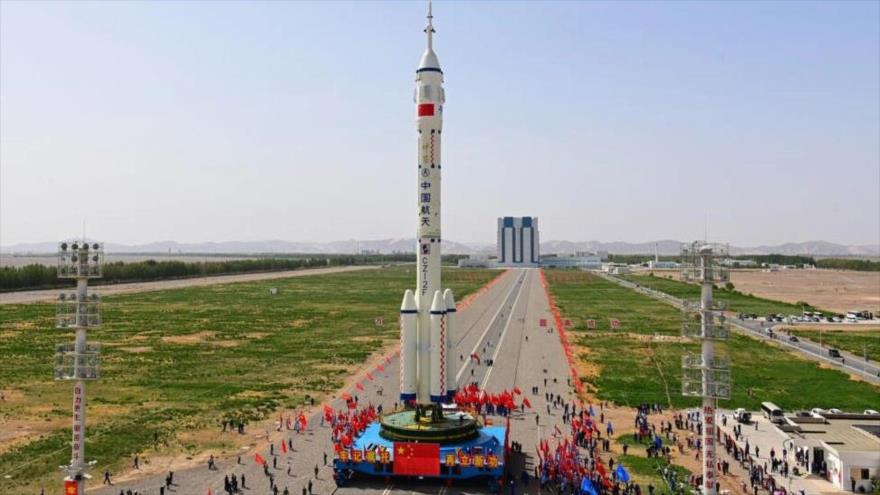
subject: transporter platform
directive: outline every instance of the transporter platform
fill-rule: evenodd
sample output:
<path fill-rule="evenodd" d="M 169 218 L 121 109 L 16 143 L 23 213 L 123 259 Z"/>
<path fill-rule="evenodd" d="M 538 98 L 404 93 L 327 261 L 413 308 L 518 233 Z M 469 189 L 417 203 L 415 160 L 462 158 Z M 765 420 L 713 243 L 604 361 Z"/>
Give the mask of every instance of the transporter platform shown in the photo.
<path fill-rule="evenodd" d="M 434 478 L 448 482 L 485 478 L 491 490 L 496 492 L 507 461 L 505 449 L 508 432 L 507 426 L 483 426 L 470 414 L 458 411 L 444 412 L 438 407 L 425 406 L 425 409 L 411 409 L 386 415 L 369 425 L 348 449 L 339 451 L 334 462 L 334 476 L 338 485 L 342 486 L 359 477 L 403 477 Z M 427 410 L 432 411 L 430 416 L 423 415 Z"/>

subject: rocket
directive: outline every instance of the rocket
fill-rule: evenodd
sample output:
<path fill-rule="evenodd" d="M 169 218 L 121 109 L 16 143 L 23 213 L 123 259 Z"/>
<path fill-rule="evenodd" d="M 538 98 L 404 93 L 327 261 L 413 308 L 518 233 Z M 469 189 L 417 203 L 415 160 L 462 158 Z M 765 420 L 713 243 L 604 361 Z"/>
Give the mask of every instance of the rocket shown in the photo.
<path fill-rule="evenodd" d="M 426 29 L 427 47 L 421 58 L 416 74 L 415 98 L 418 136 L 417 203 L 416 291 L 406 291 L 401 308 L 400 327 L 401 331 L 400 397 L 402 401 L 423 404 L 430 402 L 441 403 L 451 399 L 457 388 L 448 358 L 452 350 L 451 337 L 451 322 L 454 311 L 454 299 L 449 289 L 443 290 L 441 282 L 441 157 L 442 112 L 445 99 L 442 71 L 432 45 L 434 30 L 432 23 L 431 5 L 429 1 Z"/>

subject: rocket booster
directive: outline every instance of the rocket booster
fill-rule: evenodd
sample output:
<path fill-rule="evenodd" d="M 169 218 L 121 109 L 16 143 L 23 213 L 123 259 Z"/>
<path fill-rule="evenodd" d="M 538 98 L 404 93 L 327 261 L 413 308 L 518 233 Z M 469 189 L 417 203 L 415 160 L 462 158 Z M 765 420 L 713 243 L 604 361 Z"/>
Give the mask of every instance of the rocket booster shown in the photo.
<path fill-rule="evenodd" d="M 405 363 L 417 361 L 416 374 L 416 401 L 423 404 L 429 401 L 440 402 L 446 399 L 450 389 L 455 391 L 454 383 L 448 380 L 447 363 L 450 335 L 446 328 L 446 297 L 441 285 L 441 150 L 442 116 L 445 95 L 443 87 L 443 74 L 432 46 L 433 29 L 431 7 L 429 2 L 426 50 L 422 56 L 416 74 L 415 98 L 418 136 L 417 185 L 417 263 L 416 290 L 414 294 L 417 312 L 416 325 L 417 350 L 415 356 L 407 355 L 402 357 Z M 401 400 L 409 400 L 411 379 L 402 370 L 401 377 Z M 442 315 L 436 314 L 432 317 L 432 309 L 438 296 Z M 401 353 L 408 352 L 408 348 L 404 348 Z"/>

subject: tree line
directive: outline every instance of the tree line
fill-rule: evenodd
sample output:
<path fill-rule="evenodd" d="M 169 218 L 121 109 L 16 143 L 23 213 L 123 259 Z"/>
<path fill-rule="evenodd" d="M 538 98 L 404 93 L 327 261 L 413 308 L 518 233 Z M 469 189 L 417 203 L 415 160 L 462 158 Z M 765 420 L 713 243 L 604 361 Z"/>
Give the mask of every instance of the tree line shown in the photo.
<path fill-rule="evenodd" d="M 188 262 L 184 261 L 163 261 L 149 260 L 137 262 L 125 262 L 119 261 L 105 263 L 102 278 L 91 281 L 91 285 L 138 282 L 255 272 L 281 271 L 332 266 L 345 266 L 405 262 L 415 262 L 415 254 L 392 254 L 390 255 L 323 255 L 292 257 L 262 257 L 254 259 Z M 71 287 L 75 285 L 75 280 L 58 278 L 56 266 L 31 264 L 25 266 L 0 268 L 0 292 L 23 290 Z M 455 263 L 459 257 L 455 255 L 443 256 L 443 262 Z"/>

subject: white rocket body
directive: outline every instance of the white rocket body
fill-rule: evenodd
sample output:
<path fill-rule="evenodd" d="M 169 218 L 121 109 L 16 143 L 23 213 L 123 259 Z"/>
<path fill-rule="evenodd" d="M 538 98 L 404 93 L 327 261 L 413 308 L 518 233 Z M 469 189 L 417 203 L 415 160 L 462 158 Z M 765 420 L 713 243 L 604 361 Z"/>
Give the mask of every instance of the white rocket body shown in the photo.
<path fill-rule="evenodd" d="M 400 393 L 402 401 L 407 402 L 416 400 L 418 368 L 417 364 L 418 334 L 418 312 L 414 295 L 411 290 L 406 290 L 400 312 L 401 342 L 400 365 Z"/>
<path fill-rule="evenodd" d="M 442 70 L 432 47 L 432 36 L 434 32 L 429 4 L 427 35 L 427 48 L 422 57 L 416 73 L 416 85 L 415 96 L 418 137 L 417 205 L 417 275 L 415 297 L 417 312 L 417 356 L 403 356 L 404 363 L 417 360 L 416 403 L 444 402 L 453 383 L 447 381 L 446 362 L 449 335 L 441 318 L 432 324 L 432 306 L 437 295 L 440 299 L 440 307 L 445 317 L 446 307 L 441 281 L 441 143 L 443 105 L 445 101 Z M 404 379 L 406 375 L 401 372 L 401 400 L 413 401 Z M 402 354 L 411 350 L 402 347 Z M 437 355 L 432 359 L 432 349 Z"/>
<path fill-rule="evenodd" d="M 438 290 L 434 294 L 430 312 L 431 331 L 430 358 L 430 398 L 432 402 L 445 402 L 447 393 L 446 386 L 446 372 L 445 368 L 446 346 L 446 306 L 442 293 Z"/>
<path fill-rule="evenodd" d="M 457 388 L 455 376 L 456 375 L 453 363 L 455 362 L 453 357 L 454 353 L 452 336 L 455 322 L 456 308 L 456 304 L 451 289 L 445 289 L 443 294 L 446 307 L 445 327 L 446 341 L 445 366 L 446 375 L 447 401 L 451 402 L 455 395 Z"/>

